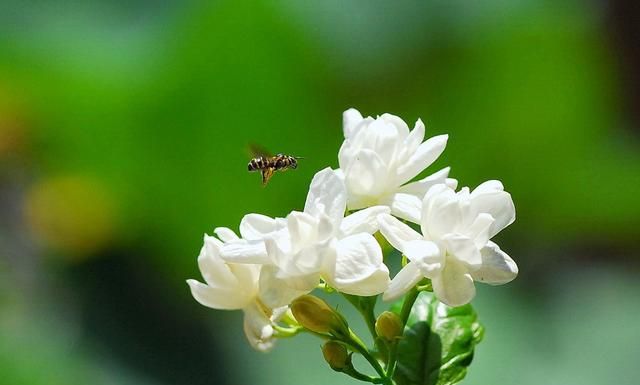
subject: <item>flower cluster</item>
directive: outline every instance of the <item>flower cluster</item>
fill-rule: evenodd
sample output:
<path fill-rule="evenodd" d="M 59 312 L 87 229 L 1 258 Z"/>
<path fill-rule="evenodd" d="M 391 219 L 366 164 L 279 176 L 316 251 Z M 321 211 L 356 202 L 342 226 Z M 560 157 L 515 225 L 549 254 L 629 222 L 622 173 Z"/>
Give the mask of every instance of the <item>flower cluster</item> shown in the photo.
<path fill-rule="evenodd" d="M 251 345 L 262 352 L 270 349 L 278 332 L 278 320 L 293 317 L 287 312 L 293 300 L 312 291 L 321 284 L 343 293 L 358 296 L 374 296 L 382 293 L 383 300 L 395 300 L 428 278 L 435 296 L 450 307 L 466 304 L 475 296 L 475 281 L 494 285 L 506 283 L 514 279 L 518 271 L 515 262 L 489 239 L 515 220 L 515 209 L 510 196 L 499 181 L 487 181 L 471 191 L 465 187 L 456 192 L 457 180 L 448 178 L 449 167 L 417 181 L 411 181 L 436 160 L 444 150 L 449 136 L 441 135 L 424 140 L 425 126 L 419 119 L 412 130 L 397 116 L 386 114 L 376 118 L 364 118 L 355 108 L 344 112 L 344 140 L 338 155 L 339 169 L 323 168 L 312 179 L 303 212 L 293 211 L 284 218 L 272 218 L 258 214 L 248 214 L 241 221 L 238 235 L 228 228 L 215 228 L 215 237 L 206 235 L 198 261 L 205 283 L 194 280 L 187 281 L 196 300 L 207 307 L 229 310 L 240 309 L 245 313 L 244 330 Z M 373 234 L 378 232 L 407 258 L 402 268 L 391 280 L 380 245 Z"/>

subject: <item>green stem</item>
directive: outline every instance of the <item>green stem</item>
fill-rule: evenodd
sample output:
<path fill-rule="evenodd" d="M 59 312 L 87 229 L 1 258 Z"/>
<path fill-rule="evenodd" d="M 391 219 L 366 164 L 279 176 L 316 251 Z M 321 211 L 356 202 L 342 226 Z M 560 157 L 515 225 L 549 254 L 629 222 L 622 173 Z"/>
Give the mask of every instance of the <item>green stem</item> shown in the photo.
<path fill-rule="evenodd" d="M 348 375 L 353 378 L 357 379 L 361 381 L 367 382 L 375 384 L 380 384 L 382 383 L 382 379 L 377 377 L 372 377 L 361 373 L 351 366 L 343 369 L 341 372 Z"/>
<path fill-rule="evenodd" d="M 378 374 L 380 378 L 382 384 L 392 385 L 391 379 L 387 375 L 385 371 L 377 360 L 366 347 L 362 341 L 359 338 L 353 331 L 350 331 L 349 341 L 344 341 L 355 351 L 361 354 L 365 358 Z"/>
<path fill-rule="evenodd" d="M 387 347 L 381 339 L 377 335 L 375 328 L 376 318 L 374 313 L 375 299 L 367 304 L 367 306 L 363 306 L 360 297 L 341 293 L 348 302 L 353 305 L 360 314 L 365 322 L 380 355 L 386 361 L 388 355 L 388 351 Z"/>
<path fill-rule="evenodd" d="M 400 318 L 404 329 L 406 325 L 412 308 L 420 292 L 420 291 L 413 287 L 406 295 L 400 312 Z M 389 378 L 393 377 L 395 371 L 397 360 L 397 348 L 399 342 L 395 341 L 392 346 L 390 351 L 386 374 Z"/>

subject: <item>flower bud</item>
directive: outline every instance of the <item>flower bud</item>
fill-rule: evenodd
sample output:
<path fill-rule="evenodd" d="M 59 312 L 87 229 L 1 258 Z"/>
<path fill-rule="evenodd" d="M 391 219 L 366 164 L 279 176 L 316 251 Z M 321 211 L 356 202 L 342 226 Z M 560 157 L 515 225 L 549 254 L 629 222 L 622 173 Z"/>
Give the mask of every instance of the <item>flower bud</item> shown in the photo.
<path fill-rule="evenodd" d="M 377 319 L 375 324 L 375 328 L 377 335 L 383 338 L 388 341 L 393 341 L 398 337 L 402 336 L 403 332 L 403 325 L 401 320 L 399 316 L 393 312 L 387 311 L 383 311 Z"/>
<path fill-rule="evenodd" d="M 342 344 L 335 341 L 327 341 L 322 347 L 322 352 L 325 360 L 333 370 L 340 372 L 345 368 L 351 365 L 351 359 L 345 346 Z"/>
<path fill-rule="evenodd" d="M 304 295 L 297 298 L 292 302 L 290 307 L 293 314 L 297 321 L 305 328 L 318 333 L 329 333 L 339 338 L 346 338 L 349 334 L 349 329 L 346 320 L 329 305 L 320 298 L 310 295 Z"/>

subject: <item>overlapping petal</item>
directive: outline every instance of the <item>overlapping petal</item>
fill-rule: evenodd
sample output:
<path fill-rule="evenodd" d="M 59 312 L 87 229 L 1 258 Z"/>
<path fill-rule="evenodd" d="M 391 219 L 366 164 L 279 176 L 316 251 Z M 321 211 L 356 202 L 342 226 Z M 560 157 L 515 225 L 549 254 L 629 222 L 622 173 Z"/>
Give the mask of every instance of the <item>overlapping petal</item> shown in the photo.
<path fill-rule="evenodd" d="M 392 281 L 384 298 L 396 298 L 411 287 L 411 283 L 417 280 L 416 274 L 431 279 L 436 296 L 443 302 L 453 306 L 459 306 L 471 300 L 475 294 L 474 280 L 494 284 L 507 283 L 517 275 L 517 267 L 514 261 L 489 240 L 497 230 L 513 221 L 515 214 L 510 195 L 504 191 L 501 182 L 491 181 L 483 184 L 471 192 L 465 187 L 456 193 L 453 188 L 445 183 L 432 185 L 426 192 L 422 202 L 420 223 L 422 234 L 417 233 L 411 228 L 388 214 L 380 215 L 378 219 L 381 232 L 390 243 L 404 254 L 411 262 Z"/>
<path fill-rule="evenodd" d="M 380 246 L 372 235 L 365 233 L 358 234 L 349 236 L 338 241 L 335 258 L 323 275 L 324 279 L 333 287 L 344 293 L 363 296 L 372 296 L 385 291 L 389 283 L 389 271 L 384 263 Z"/>
<path fill-rule="evenodd" d="M 435 295 L 440 301 L 450 306 L 460 306 L 469 303 L 475 295 L 476 291 L 473 279 L 466 268 L 463 264 L 453 259 L 448 259 L 441 274 L 432 278 L 432 284 Z"/>
<path fill-rule="evenodd" d="M 511 257 L 510 257 L 494 243 L 489 241 L 486 246 L 481 249 L 482 265 L 478 270 L 472 272 L 471 274 L 474 280 L 494 285 L 499 285 L 507 283 L 515 279 L 518 273 L 518 267 Z"/>
<path fill-rule="evenodd" d="M 412 195 L 421 200 L 426 190 L 424 185 L 436 179 L 440 182 L 445 182 L 448 172 L 440 173 L 429 180 L 403 190 L 403 185 L 418 175 L 435 160 L 444 150 L 448 139 L 447 135 L 441 135 L 430 138 L 423 142 L 425 133 L 424 123 L 419 119 L 411 131 L 403 120 L 391 114 L 384 114 L 376 119 L 363 117 L 357 110 L 351 109 L 344 112 L 343 121 L 345 138 L 338 155 L 339 165 L 344 177 L 348 195 L 347 206 L 352 210 L 380 204 L 391 206 L 392 214 L 411 220 L 416 220 L 419 211 L 415 209 L 416 205 L 407 195 L 394 195 L 398 193 Z"/>

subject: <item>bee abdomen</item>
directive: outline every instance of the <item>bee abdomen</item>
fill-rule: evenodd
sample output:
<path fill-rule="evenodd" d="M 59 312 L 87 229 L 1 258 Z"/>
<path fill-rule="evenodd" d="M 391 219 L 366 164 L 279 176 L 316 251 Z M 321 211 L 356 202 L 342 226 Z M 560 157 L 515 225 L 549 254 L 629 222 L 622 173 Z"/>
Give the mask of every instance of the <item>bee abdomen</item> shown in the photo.
<path fill-rule="evenodd" d="M 258 158 L 255 158 L 251 160 L 248 164 L 248 171 L 253 171 L 260 170 L 266 167 L 266 163 L 264 159 L 262 157 Z"/>

